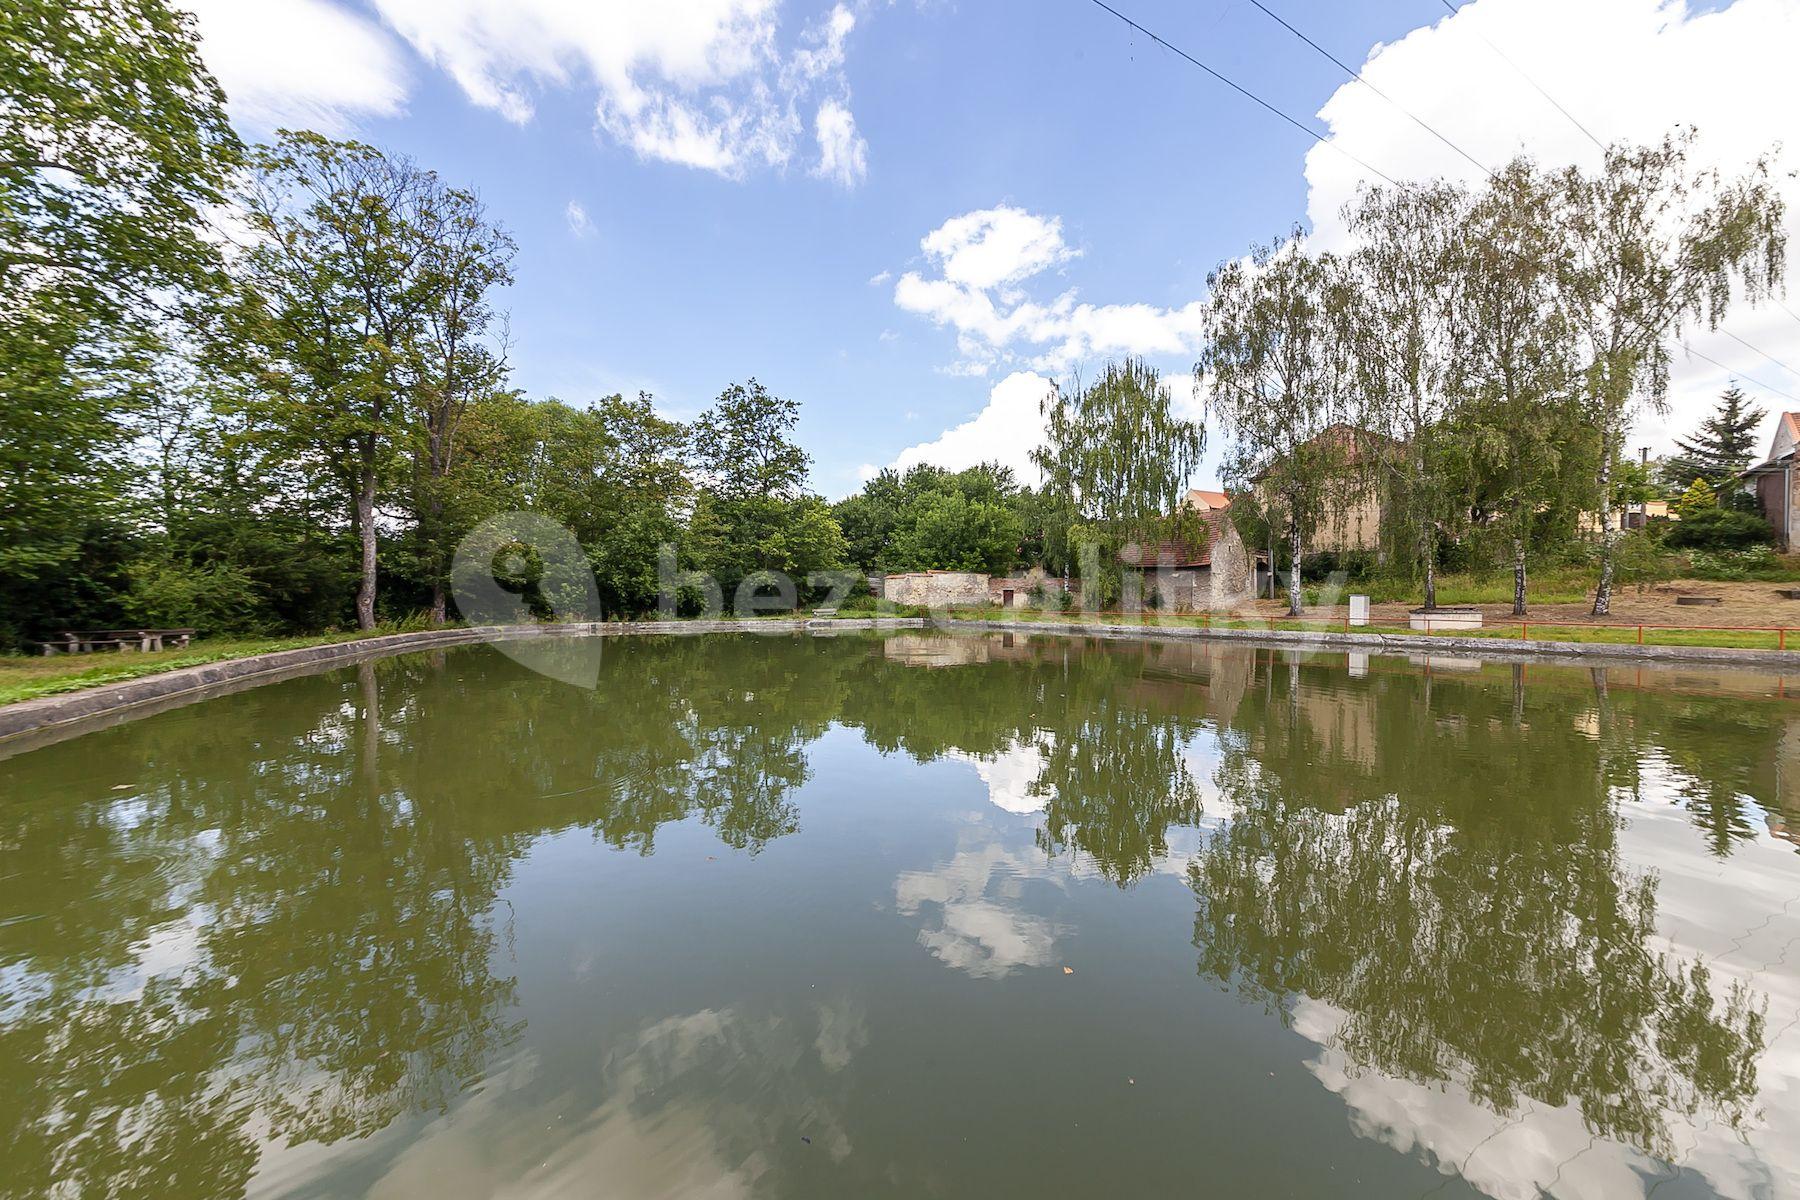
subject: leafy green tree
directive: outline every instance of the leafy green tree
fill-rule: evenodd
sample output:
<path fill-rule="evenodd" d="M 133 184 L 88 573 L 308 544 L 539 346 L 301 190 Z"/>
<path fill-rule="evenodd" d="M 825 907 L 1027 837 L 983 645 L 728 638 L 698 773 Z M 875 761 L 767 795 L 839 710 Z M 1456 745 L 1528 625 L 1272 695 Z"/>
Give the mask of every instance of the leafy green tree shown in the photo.
<path fill-rule="evenodd" d="M 1296 233 L 1289 241 L 1256 248 L 1249 259 L 1229 262 L 1212 274 L 1207 342 L 1196 368 L 1196 380 L 1208 389 L 1210 408 L 1234 440 L 1224 464 L 1225 477 L 1241 491 L 1256 489 L 1266 493 L 1265 509 L 1279 512 L 1289 551 L 1289 612 L 1297 617 L 1302 611 L 1300 563 L 1307 534 L 1318 526 L 1332 500 L 1351 485 L 1350 473 L 1356 438 L 1352 425 L 1349 352 L 1342 319 L 1345 299 L 1341 263 L 1331 255 L 1309 256 Z"/>
<path fill-rule="evenodd" d="M 1592 610 L 1597 617 L 1609 613 L 1616 532 L 1612 527 L 1610 474 L 1634 409 L 1641 404 L 1662 412 L 1666 406 L 1673 341 L 1695 324 L 1716 329 L 1735 298 L 1754 302 L 1779 286 L 1785 272 L 1784 204 L 1766 159 L 1753 163 L 1741 177 L 1728 181 L 1691 163 L 1692 129 L 1677 131 L 1653 146 L 1617 145 L 1608 150 L 1602 169 L 1591 174 L 1572 167 L 1560 176 L 1554 217 L 1562 243 L 1562 303 L 1574 317 L 1582 351 L 1582 395 L 1599 447 L 1596 496 L 1602 523 L 1600 569 Z"/>
<path fill-rule="evenodd" d="M 781 572 L 804 586 L 807 575 L 843 566 L 847 549 L 843 534 L 825 501 L 804 491 L 811 458 L 792 438 L 799 412 L 798 402 L 777 397 L 755 379 L 726 388 L 714 406 L 701 416 L 692 429 L 692 461 L 698 482 L 697 495 L 684 540 L 685 557 L 695 567 L 716 577 L 728 597 L 760 572 Z"/>
<path fill-rule="evenodd" d="M 1468 213 L 1460 268 L 1465 280 L 1460 295 L 1462 319 L 1470 330 L 1468 368 L 1454 434 L 1463 443 L 1476 474 L 1477 501 L 1507 544 L 1514 580 L 1513 614 L 1526 614 L 1530 560 L 1544 513 L 1566 512 L 1578 504 L 1582 441 L 1575 392 L 1574 334 L 1560 308 L 1557 272 L 1562 243 L 1541 216 L 1553 198 L 1549 183 L 1529 161 L 1517 160 L 1501 171 Z"/>
<path fill-rule="evenodd" d="M 812 459 L 792 438 L 799 419 L 799 402 L 774 396 L 765 386 L 752 377 L 746 384 L 731 384 L 695 424 L 692 431 L 694 460 L 705 490 L 722 499 L 735 500 L 751 497 L 790 498 L 803 491 Z"/>
<path fill-rule="evenodd" d="M 254 375 L 247 408 L 268 445 L 307 459 L 338 489 L 360 546 L 356 620 L 364 630 L 376 625 L 379 500 L 393 485 L 407 437 L 409 406 L 418 394 L 421 356 L 430 314 L 441 311 L 443 278 L 435 267 L 434 242 L 441 234 L 434 202 L 442 195 L 435 176 L 408 161 L 356 142 L 335 142 L 313 133 L 284 133 L 274 145 L 257 148 L 251 159 L 254 176 L 242 203 L 255 237 L 237 264 L 245 301 L 236 316 Z"/>
<path fill-rule="evenodd" d="M 220 257 L 204 235 L 207 213 L 222 200 L 240 148 L 223 111 L 223 94 L 198 57 L 193 19 L 158 0 L 18 0 L 0 10 L 0 283 L 7 300 L 0 308 L 0 643 L 9 643 L 57 618 L 79 622 L 113 612 L 121 579 L 109 566 L 128 533 L 126 447 L 135 434 L 156 345 L 167 327 L 188 322 L 196 304 L 216 290 Z"/>
<path fill-rule="evenodd" d="M 889 469 L 867 483 L 863 491 L 833 506 L 833 515 L 844 530 L 851 560 L 865 567 L 895 570 L 958 570 L 1004 573 L 1018 563 L 1026 528 L 1016 499 L 1019 493 L 1009 469 L 990 462 L 956 473 L 925 463 L 909 469 L 904 476 Z"/>
<path fill-rule="evenodd" d="M 1346 323 L 1365 405 L 1363 427 L 1383 440 L 1365 449 L 1370 466 L 1380 475 L 1374 484 L 1387 499 L 1388 519 L 1405 527 L 1412 565 L 1422 573 L 1424 606 L 1437 607 L 1436 570 L 1442 540 L 1467 517 L 1469 476 L 1451 427 L 1468 355 L 1460 292 L 1466 276 L 1458 268 L 1470 199 L 1458 186 L 1439 182 L 1425 187 L 1365 190 L 1345 210 L 1349 228 L 1359 243 L 1348 261 L 1350 315 Z"/>
<path fill-rule="evenodd" d="M 1757 450 L 1756 433 L 1767 411 L 1752 403 L 1734 380 L 1720 396 L 1714 410 L 1688 438 L 1676 440 L 1678 451 L 1665 465 L 1664 481 L 1673 488 L 1685 488 L 1695 479 L 1703 480 L 1717 492 L 1723 493 L 1731 487 L 1737 476 L 1753 462 Z"/>
<path fill-rule="evenodd" d="M 1170 391 L 1158 372 L 1140 359 L 1107 364 L 1098 380 L 1067 393 L 1058 387 L 1042 400 L 1046 440 L 1031 453 L 1044 478 L 1043 490 L 1071 520 L 1066 536 L 1083 558 L 1083 600 L 1091 608 L 1108 603 L 1117 593 L 1119 554 L 1128 543 L 1198 536 L 1182 502 L 1190 478 L 1197 467 L 1206 442 L 1204 425 L 1175 414 Z"/>
<path fill-rule="evenodd" d="M 834 504 L 831 509 L 846 539 L 847 555 L 850 561 L 865 568 L 874 568 L 884 562 L 900 519 L 900 512 L 905 500 L 900 472 L 885 467 L 873 478 L 866 481 L 861 491 Z"/>
<path fill-rule="evenodd" d="M 494 308 L 491 292 L 510 283 L 515 246 L 509 235 L 488 216 L 484 204 L 472 192 L 446 187 L 431 177 L 420 195 L 418 221 L 432 233 L 425 244 L 421 286 L 430 294 L 420 338 L 414 346 L 416 386 L 412 390 L 413 471 L 409 499 L 421 561 L 430 591 L 429 610 L 434 624 L 446 620 L 446 590 L 455 542 L 468 528 L 450 519 L 451 497 L 447 495 L 463 419 L 473 403 L 501 387 L 505 377 L 504 314 Z"/>

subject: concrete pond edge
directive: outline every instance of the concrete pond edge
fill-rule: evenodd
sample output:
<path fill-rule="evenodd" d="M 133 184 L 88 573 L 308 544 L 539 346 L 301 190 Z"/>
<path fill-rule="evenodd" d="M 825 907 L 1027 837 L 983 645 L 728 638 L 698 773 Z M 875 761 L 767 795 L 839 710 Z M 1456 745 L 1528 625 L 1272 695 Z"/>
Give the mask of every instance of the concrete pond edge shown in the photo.
<path fill-rule="evenodd" d="M 465 627 L 428 630 L 312 646 L 217 662 L 0 706 L 0 755 L 17 752 L 32 735 L 72 736 L 87 729 L 218 694 L 389 655 L 465 645 L 560 637 L 823 632 L 920 629 L 1108 638 L 1122 640 L 1209 640 L 1317 650 L 1469 656 L 1507 661 L 1555 659 L 1606 662 L 1689 664 L 1781 671 L 1800 666 L 1800 653 L 1723 648 L 1626 645 L 1431 635 L 1209 628 L 1205 627 L 947 618 L 753 619 L 749 620 L 614 622 Z"/>
<path fill-rule="evenodd" d="M 0 706 L 0 745 L 35 733 L 98 722 L 112 715 L 135 716 L 139 711 L 202 698 L 208 695 L 396 654 L 468 645 L 563 637 L 745 633 L 784 634 L 803 632 L 925 628 L 924 618 L 816 619 L 779 619 L 571 623 L 510 626 L 452 627 L 372 637 L 230 659 Z"/>
<path fill-rule="evenodd" d="M 935 629 L 1099 637 L 1129 640 L 1199 640 L 1238 641 L 1311 650 L 1355 651 L 1383 654 L 1433 654 L 1451 657 L 1479 657 L 1505 661 L 1548 658 L 1604 662 L 1710 665 L 1784 672 L 1800 667 L 1800 651 L 1505 639 L 1460 636 L 1216 628 L 1196 626 L 1123 625 L 1081 622 L 1020 621 L 952 618 L 933 621 Z"/>

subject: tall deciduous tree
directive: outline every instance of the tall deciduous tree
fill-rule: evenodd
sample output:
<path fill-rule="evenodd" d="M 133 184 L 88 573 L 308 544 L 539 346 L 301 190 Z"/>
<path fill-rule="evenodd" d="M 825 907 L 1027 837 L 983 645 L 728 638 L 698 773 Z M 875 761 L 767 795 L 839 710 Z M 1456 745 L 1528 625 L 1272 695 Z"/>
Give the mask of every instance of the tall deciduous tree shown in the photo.
<path fill-rule="evenodd" d="M 1352 288 L 1348 330 L 1365 405 L 1363 424 L 1379 441 L 1362 456 L 1380 473 L 1379 490 L 1390 502 L 1390 518 L 1409 527 L 1413 562 L 1422 573 L 1425 607 L 1436 607 L 1436 567 L 1441 538 L 1467 510 L 1465 478 L 1448 425 L 1458 399 L 1467 355 L 1468 327 L 1461 319 L 1459 255 L 1469 197 L 1455 185 L 1439 183 L 1416 188 L 1368 189 L 1346 208 L 1345 217 L 1359 245 L 1348 261 Z"/>
<path fill-rule="evenodd" d="M 1571 324 L 1559 301 L 1558 262 L 1562 247 L 1550 214 L 1554 200 L 1551 184 L 1527 161 L 1519 159 L 1500 172 L 1466 217 L 1461 262 L 1460 319 L 1469 330 L 1467 371 L 1455 435 L 1465 445 L 1477 476 L 1478 502 L 1497 519 L 1508 543 L 1514 578 L 1514 614 L 1526 613 L 1530 557 L 1538 515 L 1565 506 L 1578 457 L 1577 381 Z"/>
<path fill-rule="evenodd" d="M 1086 568 L 1100 577 L 1083 581 L 1084 600 L 1092 607 L 1102 589 L 1110 590 L 1117 573 L 1111 560 L 1128 542 L 1194 534 L 1181 501 L 1205 446 L 1205 425 L 1175 413 L 1170 390 L 1158 372 L 1140 359 L 1107 364 L 1097 380 L 1070 392 L 1054 389 L 1041 401 L 1046 423 L 1045 440 L 1032 454 L 1044 478 L 1043 490 L 1062 511 L 1073 514 L 1079 525 L 1068 535 L 1071 543 L 1088 542 L 1103 558 Z"/>
<path fill-rule="evenodd" d="M 126 484 L 121 453 L 132 435 L 160 328 L 217 284 L 218 257 L 202 234 L 206 212 L 220 201 L 240 148 L 223 111 L 223 95 L 198 56 L 192 18 L 157 0 L 10 0 L 0 10 L 0 306 L 0 642 L 69 611 L 99 553 L 98 540 L 113 539 Z"/>
<path fill-rule="evenodd" d="M 244 334 L 256 351 L 260 377 L 255 400 L 265 437 L 311 459 L 335 481 L 348 502 L 360 547 L 356 619 L 364 630 L 376 625 L 378 499 L 399 461 L 411 401 L 419 394 L 422 345 L 443 298 L 436 251 L 444 232 L 435 176 L 409 162 L 355 142 L 336 142 L 312 133 L 284 133 L 275 145 L 259 148 L 251 158 L 256 180 L 244 197 L 244 210 L 257 237 L 241 256 L 238 270 L 246 289 Z"/>
<path fill-rule="evenodd" d="M 506 376 L 505 314 L 496 309 L 492 292 L 509 284 L 515 247 L 511 237 L 489 217 L 484 205 L 473 193 L 444 186 L 432 177 L 419 196 L 418 224 L 436 234 L 424 245 L 420 285 L 428 295 L 413 373 L 414 469 L 411 503 L 421 549 L 422 567 L 429 580 L 431 620 L 441 625 L 446 618 L 446 590 L 455 540 L 462 529 L 447 519 L 451 501 L 447 495 L 463 417 L 475 401 L 500 389 Z"/>
<path fill-rule="evenodd" d="M 695 566 L 714 575 L 729 594 L 749 577 L 763 571 L 781 572 L 802 583 L 809 574 L 841 566 L 847 551 L 843 535 L 825 502 L 804 490 L 811 457 L 792 439 L 800 408 L 797 402 L 775 396 L 755 379 L 729 387 L 693 426 L 692 445 L 698 492 L 686 537 L 688 556 Z"/>
<path fill-rule="evenodd" d="M 1720 396 L 1714 409 L 1690 437 L 1676 440 L 1678 451 L 1664 466 L 1664 482 L 1671 487 L 1685 489 L 1696 479 L 1704 481 L 1716 493 L 1725 493 L 1738 474 L 1752 463 L 1757 450 L 1756 431 L 1767 415 L 1766 410 L 1754 404 L 1734 380 Z"/>
<path fill-rule="evenodd" d="M 1308 255 L 1297 233 L 1287 241 L 1254 249 L 1251 259 L 1229 262 L 1213 274 L 1206 343 L 1195 376 L 1207 390 L 1209 408 L 1234 440 L 1223 467 L 1227 480 L 1267 495 L 1264 507 L 1284 523 L 1290 558 L 1289 612 L 1296 617 L 1302 612 L 1300 562 L 1307 534 L 1318 526 L 1333 498 L 1342 494 L 1355 452 L 1349 354 L 1343 319 L 1344 289 L 1342 263 L 1330 255 Z"/>
<path fill-rule="evenodd" d="M 1769 294 L 1783 279 L 1785 264 L 1784 206 L 1765 159 L 1733 181 L 1690 162 L 1694 133 L 1687 129 L 1648 147 L 1618 145 L 1609 150 L 1600 171 L 1590 174 L 1571 167 L 1560 178 L 1560 217 L 1565 244 L 1563 288 L 1583 343 L 1585 399 L 1601 445 L 1595 499 L 1602 522 L 1601 567 L 1592 610 L 1597 616 L 1609 613 L 1617 532 L 1612 528 L 1610 471 L 1636 405 L 1665 410 L 1673 341 L 1696 323 L 1716 329 L 1735 297 L 1753 302 Z"/>

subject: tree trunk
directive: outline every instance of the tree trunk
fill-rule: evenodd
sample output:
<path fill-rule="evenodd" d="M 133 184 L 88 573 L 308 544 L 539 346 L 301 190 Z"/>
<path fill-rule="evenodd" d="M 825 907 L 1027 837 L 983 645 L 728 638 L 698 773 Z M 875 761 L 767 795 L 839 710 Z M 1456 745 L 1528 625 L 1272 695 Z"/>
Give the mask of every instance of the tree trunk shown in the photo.
<path fill-rule="evenodd" d="M 358 628 L 367 631 L 376 627 L 375 610 L 377 575 L 377 543 L 374 513 L 376 490 L 376 475 L 373 467 L 365 467 L 362 473 L 356 499 L 356 520 L 361 543 L 361 576 L 356 599 Z"/>
<path fill-rule="evenodd" d="M 1432 523 L 1428 520 L 1421 523 L 1420 547 L 1424 571 L 1424 607 L 1429 610 L 1437 608 L 1435 535 Z"/>
<path fill-rule="evenodd" d="M 1290 558 L 1289 601 L 1289 616 L 1297 618 L 1302 615 L 1302 596 L 1300 562 L 1301 556 L 1301 530 L 1297 518 L 1290 518 L 1288 535 Z"/>
<path fill-rule="evenodd" d="M 1513 541 L 1514 559 L 1514 586 L 1513 615 L 1522 616 L 1527 614 L 1527 569 L 1525 540 L 1516 536 Z"/>
<path fill-rule="evenodd" d="M 447 602 L 446 591 L 441 575 L 433 579 L 432 584 L 430 617 L 432 624 L 441 626 L 447 623 Z"/>
<path fill-rule="evenodd" d="M 1612 507 L 1610 488 L 1612 449 L 1610 439 L 1603 439 L 1601 464 L 1599 470 L 1599 517 L 1601 525 L 1601 550 L 1600 575 L 1592 608 L 1592 616 L 1609 616 L 1614 574 L 1614 554 L 1616 543 L 1611 519 Z"/>

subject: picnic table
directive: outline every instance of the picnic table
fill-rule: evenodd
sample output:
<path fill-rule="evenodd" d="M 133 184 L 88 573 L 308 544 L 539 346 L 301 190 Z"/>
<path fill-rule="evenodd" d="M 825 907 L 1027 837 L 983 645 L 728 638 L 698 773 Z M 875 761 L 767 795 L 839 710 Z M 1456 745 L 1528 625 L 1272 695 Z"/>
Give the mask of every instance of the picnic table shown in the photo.
<path fill-rule="evenodd" d="M 193 628 L 173 629 L 139 629 L 130 629 L 58 631 L 51 639 L 41 644 L 45 656 L 61 653 L 79 654 L 109 649 L 150 652 L 170 647 L 180 648 L 189 645 L 195 632 Z"/>

